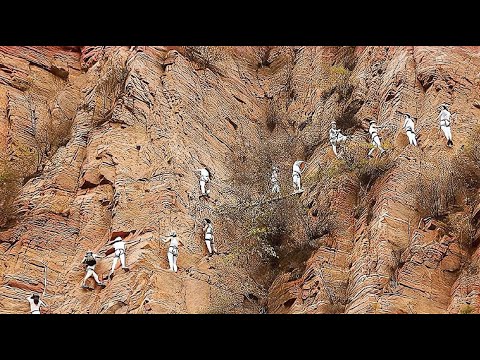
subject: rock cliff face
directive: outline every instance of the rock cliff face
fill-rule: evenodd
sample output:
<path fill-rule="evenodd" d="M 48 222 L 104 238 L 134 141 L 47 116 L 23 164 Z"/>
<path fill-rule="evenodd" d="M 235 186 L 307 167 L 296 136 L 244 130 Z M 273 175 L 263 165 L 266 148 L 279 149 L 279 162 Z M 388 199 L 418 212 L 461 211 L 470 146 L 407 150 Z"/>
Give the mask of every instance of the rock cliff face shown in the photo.
<path fill-rule="evenodd" d="M 50 313 L 465 313 L 480 311 L 478 228 L 480 209 L 478 176 L 477 119 L 480 114 L 480 48 L 446 47 L 0 47 L 0 207 L 0 313 L 29 313 L 26 297 L 33 292 L 41 293 Z M 296 220 L 279 234 L 263 238 L 258 227 L 245 232 L 245 223 L 224 217 L 226 204 L 261 209 L 256 202 L 244 203 L 245 195 L 237 176 L 262 173 L 256 181 L 268 184 L 272 162 L 280 165 L 283 199 L 270 202 L 287 205 L 274 209 L 278 216 Z M 105 255 L 114 234 L 126 235 L 128 272 L 119 269 L 104 289 L 84 290 L 79 287 L 85 271 L 80 262 L 88 249 Z M 457 114 L 452 125 L 454 146 L 449 149 L 436 120 L 439 104 L 450 103 L 450 111 Z M 376 118 L 387 154 L 368 159 L 368 118 Z M 174 229 L 182 242 L 176 274 L 168 271 L 167 245 L 158 240 Z M 331 120 L 349 137 L 340 160 L 335 157 L 327 140 Z M 299 158 L 309 162 L 303 176 L 304 193 L 291 196 L 291 164 Z M 208 257 L 200 224 L 206 216 L 213 220 L 219 255 Z M 419 148 L 408 145 L 400 112 L 409 112 L 416 120 Z M 211 198 L 199 198 L 198 179 L 195 170 L 206 166 L 212 170 Z M 260 161 L 265 153 L 270 160 L 253 169 L 246 154 L 240 166 L 232 160 L 245 152 Z M 107 275 L 113 258 L 111 254 L 97 264 L 97 274 Z M 257 212 L 252 221 L 263 216 Z"/>

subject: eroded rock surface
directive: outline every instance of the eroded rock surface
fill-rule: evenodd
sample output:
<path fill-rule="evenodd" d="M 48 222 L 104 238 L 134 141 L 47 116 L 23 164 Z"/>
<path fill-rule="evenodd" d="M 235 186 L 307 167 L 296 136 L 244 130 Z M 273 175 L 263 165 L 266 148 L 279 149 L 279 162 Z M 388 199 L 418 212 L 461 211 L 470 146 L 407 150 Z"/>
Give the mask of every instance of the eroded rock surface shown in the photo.
<path fill-rule="evenodd" d="M 463 151 L 480 115 L 480 54 L 478 48 L 446 47 L 224 47 L 201 49 L 193 55 L 189 47 L 0 47 L 0 153 L 6 161 L 15 161 L 25 153 L 32 154 L 33 167 L 15 202 L 15 217 L 0 225 L 0 313 L 28 313 L 27 295 L 34 291 L 41 293 L 51 313 L 338 313 L 453 313 L 479 311 L 478 249 L 475 235 L 469 247 L 441 220 L 424 221 L 411 190 L 414 180 L 443 160 L 448 162 Z M 311 178 L 299 199 L 313 224 L 321 220 L 319 204 L 328 199 L 336 227 L 307 238 L 312 245 L 301 266 L 288 270 L 289 257 L 279 259 L 281 269 L 259 277 L 257 262 L 232 262 L 231 236 L 216 209 L 229 200 L 232 170 L 227 159 L 240 143 L 255 146 L 266 137 L 280 137 L 287 133 L 293 141 L 283 151 L 302 155 L 310 164 L 303 178 Z M 335 160 L 327 139 L 331 119 L 355 140 L 368 146 L 368 117 L 373 117 L 384 127 L 379 133 L 395 165 L 367 184 L 344 175 L 336 182 L 315 181 L 314 172 Z M 105 252 L 113 232 L 127 235 L 127 260 L 131 272 L 119 270 L 104 290 L 85 291 L 79 287 L 85 271 L 80 263 L 86 250 Z M 454 147 L 449 149 L 436 121 L 438 105 L 447 101 L 458 115 L 452 126 Z M 182 241 L 176 274 L 168 271 L 167 245 L 158 240 L 174 228 Z M 479 203 L 473 188 L 449 210 L 460 217 L 472 216 L 472 227 L 478 228 L 474 207 Z M 200 221 L 207 216 L 213 219 L 219 256 L 207 257 Z M 207 166 L 213 170 L 211 200 L 200 199 L 195 169 Z M 418 148 L 409 147 L 398 111 L 413 114 L 420 140 Z M 66 122 L 72 124 L 68 142 L 49 147 L 42 156 L 34 150 L 51 141 Z M 265 122 L 265 113 L 272 102 L 277 105 L 279 121 L 273 128 Z M 111 265 L 111 255 L 97 265 L 97 274 L 106 275 Z M 291 168 L 284 167 L 281 171 L 290 175 Z"/>

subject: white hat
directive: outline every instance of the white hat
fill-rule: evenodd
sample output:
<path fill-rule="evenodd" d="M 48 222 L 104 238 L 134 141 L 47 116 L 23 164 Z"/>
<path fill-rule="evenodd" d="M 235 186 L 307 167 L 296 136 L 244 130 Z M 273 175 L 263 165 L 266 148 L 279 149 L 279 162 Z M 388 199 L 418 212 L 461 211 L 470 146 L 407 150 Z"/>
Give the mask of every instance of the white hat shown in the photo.
<path fill-rule="evenodd" d="M 170 236 L 176 237 L 176 233 L 173 229 L 170 233 Z"/>
<path fill-rule="evenodd" d="M 110 242 L 113 243 L 120 241 L 123 241 L 122 237 L 118 236 L 113 240 Z"/>

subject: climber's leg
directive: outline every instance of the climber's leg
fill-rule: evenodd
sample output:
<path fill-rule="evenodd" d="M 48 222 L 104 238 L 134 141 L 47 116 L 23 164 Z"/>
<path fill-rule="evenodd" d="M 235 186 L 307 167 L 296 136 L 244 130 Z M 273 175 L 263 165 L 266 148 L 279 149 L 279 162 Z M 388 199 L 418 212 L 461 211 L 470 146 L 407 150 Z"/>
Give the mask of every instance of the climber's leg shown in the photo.
<path fill-rule="evenodd" d="M 211 256 L 212 253 L 212 249 L 210 240 L 206 239 L 205 240 L 205 241 L 208 251 Z"/>
<path fill-rule="evenodd" d="M 205 181 L 204 180 L 200 180 L 200 184 L 201 192 L 202 195 L 206 195 L 205 185 Z"/>
<path fill-rule="evenodd" d="M 338 156 L 336 146 L 336 142 L 334 141 L 329 142 L 331 143 L 332 149 L 335 155 Z"/>
<path fill-rule="evenodd" d="M 168 251 L 167 256 L 169 263 L 170 271 L 174 271 L 174 258 L 175 258 L 171 252 L 169 252 Z"/>
<path fill-rule="evenodd" d="M 91 277 L 94 273 L 93 270 L 89 269 L 87 269 L 87 271 L 82 283 L 82 286 L 86 286 L 86 280 Z"/>
<path fill-rule="evenodd" d="M 118 257 L 115 256 L 113 259 L 112 266 L 110 273 L 111 274 L 113 273 L 116 267 L 118 261 Z"/>
<path fill-rule="evenodd" d="M 178 268 L 177 267 L 177 260 L 178 256 L 173 256 L 173 271 L 176 272 L 177 272 Z"/>
<path fill-rule="evenodd" d="M 120 256 L 121 265 L 123 269 L 127 268 L 126 265 L 126 260 L 125 253 L 122 253 Z"/>

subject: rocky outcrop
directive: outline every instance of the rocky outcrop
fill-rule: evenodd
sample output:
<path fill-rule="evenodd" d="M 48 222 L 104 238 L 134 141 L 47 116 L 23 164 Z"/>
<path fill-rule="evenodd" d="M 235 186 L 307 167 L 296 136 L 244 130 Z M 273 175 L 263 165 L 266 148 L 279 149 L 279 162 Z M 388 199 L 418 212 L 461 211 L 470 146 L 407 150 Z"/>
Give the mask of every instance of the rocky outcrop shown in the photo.
<path fill-rule="evenodd" d="M 419 223 L 421 219 L 412 189 L 421 173 L 432 171 L 431 164 L 438 164 L 438 160 L 449 162 L 459 155 L 468 141 L 479 114 L 475 104 L 478 98 L 478 80 L 479 58 L 477 49 L 420 47 L 410 48 L 364 48 L 349 79 L 354 86 L 352 96 L 346 104 L 347 108 L 357 101 L 362 104 L 354 116 L 366 126 L 365 119 L 369 116 L 376 118 L 385 127 L 380 136 L 391 143 L 391 157 L 397 160 L 395 167 L 376 180 L 367 192 L 360 191 L 358 201 L 368 205 L 360 215 L 353 214 L 354 203 L 346 204 L 349 194 L 356 193 L 353 188 L 346 194 L 338 191 L 335 196 L 345 201 L 337 210 L 348 219 L 342 226 L 342 234 L 336 233 L 333 247 L 329 238 L 313 255 L 302 278 L 291 287 L 289 298 L 282 295 L 286 285 L 273 283 L 269 296 L 274 299 L 280 296 L 286 297 L 291 312 L 312 313 L 334 312 L 361 313 L 433 313 L 458 312 L 460 303 L 472 307 L 468 311 L 478 311 L 476 307 L 475 256 L 470 260 L 469 255 L 470 249 L 459 243 L 459 239 L 440 226 L 422 227 Z M 445 141 L 436 121 L 437 107 L 442 102 L 450 102 L 452 111 L 459 114 L 455 129 L 455 146 L 451 149 L 445 148 Z M 417 118 L 417 132 L 421 139 L 419 149 L 408 146 L 396 110 L 410 113 Z M 476 195 L 471 199 L 459 199 L 461 217 L 469 217 L 467 202 L 476 201 Z M 454 186 L 466 186 L 460 183 Z"/>
<path fill-rule="evenodd" d="M 424 173 L 463 154 L 480 112 L 478 87 L 480 59 L 477 48 L 439 47 L 0 47 L 0 152 L 9 165 L 29 160 L 13 212 L 0 226 L 0 313 L 26 313 L 29 309 L 25 298 L 33 291 L 41 293 L 51 313 L 415 313 L 478 312 L 478 254 L 475 236 L 469 244 L 444 215 L 427 218 L 418 205 L 418 193 L 411 190 Z M 235 187 L 230 158 L 242 146 L 254 149 L 267 140 L 280 142 L 287 138 L 288 147 L 276 151 L 286 154 L 280 162 L 281 172 L 288 178 L 293 160 L 301 157 L 310 163 L 304 175 L 305 192 L 295 197 L 308 219 L 308 232 L 300 225 L 287 237 L 308 244 L 298 257 L 282 251 L 288 244 L 272 244 L 281 256 L 268 266 L 253 253 L 237 257 L 237 246 L 246 235 L 225 222 L 219 209 L 231 200 Z M 389 165 L 377 175 L 357 176 L 362 169 L 336 171 L 341 164 L 329 149 L 328 130 L 332 119 L 351 137 L 350 144 L 367 144 L 368 117 L 374 117 L 382 127 L 379 134 L 388 151 L 384 158 L 373 158 Z M 106 254 L 112 234 L 126 235 L 129 273 L 118 269 L 105 288 L 89 291 L 79 288 L 85 271 L 80 262 L 87 249 Z M 477 204 L 477 187 L 459 183 L 464 195 L 457 195 L 447 215 L 471 219 L 471 227 L 478 229 L 474 209 Z M 448 148 L 436 122 L 438 104 L 449 102 L 458 115 L 453 125 L 454 148 Z M 181 241 L 178 273 L 168 272 L 167 245 L 159 240 L 174 228 Z M 214 221 L 217 246 L 221 254 L 209 258 L 202 237 L 201 220 L 208 216 Z M 415 115 L 420 147 L 409 147 L 398 111 Z M 199 198 L 197 169 L 206 166 L 213 170 L 211 199 Z M 99 275 L 107 275 L 113 257 L 109 255 L 96 266 Z"/>

